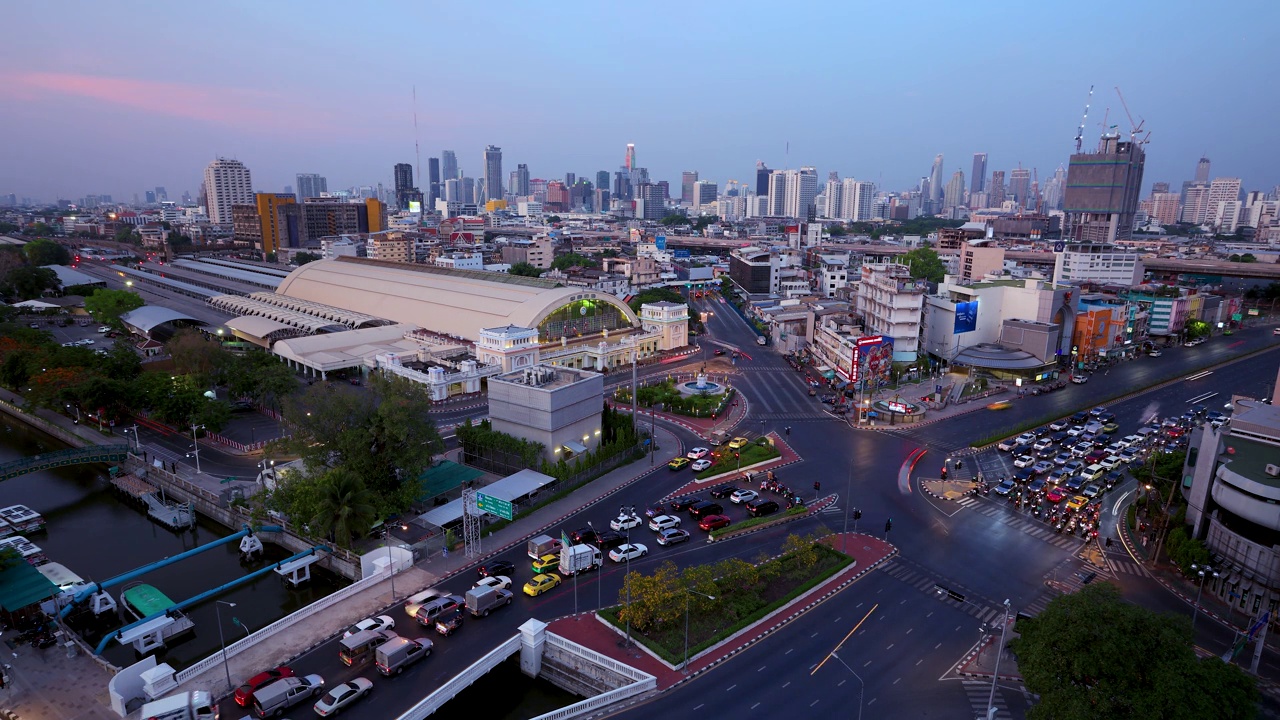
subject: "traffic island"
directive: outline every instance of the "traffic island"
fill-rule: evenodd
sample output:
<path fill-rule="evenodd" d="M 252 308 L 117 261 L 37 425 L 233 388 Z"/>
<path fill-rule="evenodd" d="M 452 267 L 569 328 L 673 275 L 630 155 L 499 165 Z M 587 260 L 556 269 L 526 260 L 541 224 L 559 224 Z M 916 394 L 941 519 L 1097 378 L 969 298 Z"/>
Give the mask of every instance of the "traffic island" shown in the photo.
<path fill-rule="evenodd" d="M 969 480 L 952 480 L 930 479 L 920 478 L 921 489 L 927 494 L 938 499 L 946 501 L 953 501 L 976 493 L 981 486 L 975 481 Z"/>

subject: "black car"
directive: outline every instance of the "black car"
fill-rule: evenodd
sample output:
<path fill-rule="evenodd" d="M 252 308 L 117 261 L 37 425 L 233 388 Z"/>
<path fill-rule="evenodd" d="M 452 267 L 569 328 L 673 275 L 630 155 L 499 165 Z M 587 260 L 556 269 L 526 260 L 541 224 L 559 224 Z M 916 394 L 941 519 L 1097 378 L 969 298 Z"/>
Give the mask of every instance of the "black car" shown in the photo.
<path fill-rule="evenodd" d="M 1084 411 L 1074 413 L 1071 417 L 1071 421 L 1078 424 L 1083 422 L 1089 418 L 1089 414 Z"/>
<path fill-rule="evenodd" d="M 438 617 L 435 622 L 435 628 L 438 633 L 443 636 L 450 636 L 462 627 L 465 619 L 465 612 L 462 608 L 458 608 L 452 611 L 447 612 Z"/>
<path fill-rule="evenodd" d="M 702 498 L 696 495 L 688 495 L 675 498 L 670 502 L 670 506 L 673 511 L 677 511 L 684 510 L 700 502 L 704 502 Z"/>
<path fill-rule="evenodd" d="M 597 538 L 597 532 L 590 528 L 580 528 L 569 533 L 570 538 L 574 544 L 592 544 L 596 542 Z"/>
<path fill-rule="evenodd" d="M 1014 471 L 1014 479 L 1019 483 L 1027 483 L 1034 475 L 1032 468 L 1028 467 L 1026 468 L 1019 468 Z"/>
<path fill-rule="evenodd" d="M 1050 437 L 1050 440 L 1055 443 L 1060 444 L 1066 440 L 1069 437 L 1065 431 L 1054 432 Z"/>
<path fill-rule="evenodd" d="M 600 533 L 593 543 L 603 552 L 607 553 L 610 550 L 626 543 L 626 536 L 616 531 L 608 530 Z"/>
<path fill-rule="evenodd" d="M 749 503 L 746 506 L 747 511 L 754 517 L 758 517 L 774 513 L 778 511 L 779 507 L 778 503 L 772 500 L 760 499 Z"/>
<path fill-rule="evenodd" d="M 713 498 L 722 498 L 727 497 L 739 489 L 738 486 L 731 483 L 725 483 L 712 488 L 708 494 Z"/>
<path fill-rule="evenodd" d="M 480 577 L 497 576 L 502 576 L 513 577 L 515 573 L 515 565 L 511 562 L 504 560 L 496 560 L 485 564 L 477 568 L 477 572 Z"/>

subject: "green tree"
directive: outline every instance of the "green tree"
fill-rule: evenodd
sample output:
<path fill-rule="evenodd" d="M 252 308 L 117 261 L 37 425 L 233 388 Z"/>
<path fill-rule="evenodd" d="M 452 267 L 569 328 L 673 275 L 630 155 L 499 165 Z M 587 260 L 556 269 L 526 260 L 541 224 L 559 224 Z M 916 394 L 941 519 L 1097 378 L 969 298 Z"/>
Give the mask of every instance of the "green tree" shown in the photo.
<path fill-rule="evenodd" d="M 937 283 L 943 280 L 945 273 L 945 267 L 935 251 L 930 248 L 916 248 L 903 254 L 900 258 L 900 262 L 909 266 L 911 275 L 914 279 L 923 279 Z"/>
<path fill-rule="evenodd" d="M 0 234 L 16 233 L 20 230 L 20 226 L 13 223 L 0 221 Z"/>
<path fill-rule="evenodd" d="M 300 455 L 310 473 L 319 473 L 334 467 L 343 467 L 358 476 L 378 498 L 380 512 L 396 512 L 407 508 L 420 490 L 418 479 L 431 462 L 433 456 L 443 449 L 443 443 L 429 413 L 431 403 L 427 388 L 405 379 L 374 374 L 364 390 L 344 384 L 318 383 L 284 401 L 284 414 L 291 426 L 292 437 L 279 442 L 280 450 Z"/>
<path fill-rule="evenodd" d="M 1253 679 L 1237 667 L 1224 664 L 1216 658 L 1198 660 L 1194 652 L 1190 622 L 1185 617 L 1162 615 L 1124 601 L 1115 585 L 1097 582 L 1075 593 L 1056 597 L 1036 618 L 1018 622 L 1019 636 L 1010 643 L 1028 690 L 1041 696 L 1038 704 L 1031 708 L 1028 717 L 1035 719 L 1085 720 L 1095 718 L 1158 718 L 1176 720 L 1210 717 L 1241 719 L 1255 717 L 1257 694 Z"/>
<path fill-rule="evenodd" d="M 136 243 L 139 239 L 133 225 L 122 225 L 117 230 L 114 236 L 115 242 L 128 243 Z"/>
<path fill-rule="evenodd" d="M 693 223 L 693 230 L 700 231 L 713 224 L 719 222 L 719 216 L 713 215 L 704 215 L 696 219 Z"/>
<path fill-rule="evenodd" d="M 24 229 L 22 234 L 27 236 L 46 237 L 50 236 L 54 234 L 54 228 L 48 224 L 42 221 L 37 221 Z"/>
<path fill-rule="evenodd" d="M 556 224 L 561 222 L 562 218 L 557 215 L 550 215 L 545 218 L 546 223 L 551 224 Z"/>
<path fill-rule="evenodd" d="M 846 236 L 847 231 L 843 225 L 839 224 L 833 224 L 827 228 L 828 234 L 834 237 Z"/>
<path fill-rule="evenodd" d="M 292 264 L 297 266 L 301 266 L 315 261 L 323 259 L 323 255 L 314 253 L 304 252 L 294 254 Z"/>
<path fill-rule="evenodd" d="M 217 343 L 210 340 L 202 333 L 196 330 L 185 328 L 175 333 L 169 341 L 165 343 L 165 349 L 172 359 L 175 373 L 181 375 L 193 375 L 200 379 L 201 384 L 211 385 L 215 382 L 223 364 L 229 362 L 229 355 Z"/>
<path fill-rule="evenodd" d="M 59 265 L 69 265 L 72 259 L 71 253 L 59 243 L 48 239 L 39 239 L 30 242 L 23 246 L 23 252 L 29 263 L 36 266 Z"/>
<path fill-rule="evenodd" d="M 182 234 L 176 231 L 168 231 L 166 238 L 166 243 L 174 250 L 189 248 L 193 245 L 193 240 L 188 236 Z"/>
<path fill-rule="evenodd" d="M 119 318 L 124 314 L 140 307 L 145 304 L 140 295 L 131 291 L 99 288 L 91 295 L 85 298 L 85 309 L 97 322 L 114 327 L 118 329 L 123 328 Z"/>
<path fill-rule="evenodd" d="M 562 270 L 575 266 L 585 268 L 597 267 L 597 264 L 593 258 L 576 253 L 569 253 L 555 257 L 551 264 L 551 269 Z"/>
<path fill-rule="evenodd" d="M 375 497 L 357 475 L 346 469 L 340 467 L 328 470 L 317 479 L 317 507 L 310 520 L 310 529 L 313 535 L 320 537 L 332 537 L 337 544 L 350 548 L 353 539 L 359 538 L 369 531 L 378 516 Z"/>
<path fill-rule="evenodd" d="M 294 393 L 299 385 L 296 374 L 275 356 L 264 352 L 251 352 L 238 356 L 228 355 L 222 369 L 222 381 L 231 397 L 236 399 L 245 398 L 265 407 L 278 409 L 280 400 Z"/>
<path fill-rule="evenodd" d="M 643 575 L 637 572 L 628 573 L 624 579 L 624 585 L 619 594 L 620 602 L 625 605 L 618 616 L 625 622 L 629 618 L 632 626 L 641 631 L 669 626 L 683 618 L 683 587 L 680 570 L 668 559 L 650 575 Z M 630 585 L 630 604 L 626 605 Z"/>
<path fill-rule="evenodd" d="M 686 298 L 677 291 L 668 287 L 656 287 L 646 289 L 635 295 L 629 303 L 628 303 L 632 310 L 638 313 L 642 305 L 648 303 L 662 302 L 663 301 L 684 304 L 688 302 Z"/>
<path fill-rule="evenodd" d="M 661 224 L 668 227 L 683 225 L 690 225 L 692 221 L 685 214 L 673 213 L 667 215 L 660 220 Z"/>
<path fill-rule="evenodd" d="M 539 269 L 527 262 L 521 262 L 513 263 L 507 273 L 513 275 L 531 277 L 540 277 L 543 271 Z"/>
<path fill-rule="evenodd" d="M 5 294 L 13 295 L 23 300 L 39 298 L 47 292 L 57 290 L 61 285 L 55 272 L 49 268 L 30 266 L 22 266 L 9 271 L 3 279 L 3 290 Z"/>

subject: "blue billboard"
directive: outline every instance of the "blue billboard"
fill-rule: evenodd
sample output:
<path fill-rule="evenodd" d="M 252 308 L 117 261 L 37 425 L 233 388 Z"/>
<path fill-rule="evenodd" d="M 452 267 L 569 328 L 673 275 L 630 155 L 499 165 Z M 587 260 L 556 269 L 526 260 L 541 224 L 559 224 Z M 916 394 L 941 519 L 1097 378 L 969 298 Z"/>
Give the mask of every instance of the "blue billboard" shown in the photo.
<path fill-rule="evenodd" d="M 960 334 L 975 331 L 976 327 L 978 310 L 978 300 L 973 301 L 957 303 L 955 312 L 954 329 L 954 334 Z"/>
<path fill-rule="evenodd" d="M 691 257 L 691 251 L 687 249 L 677 249 L 673 251 L 673 257 L 676 259 L 687 259 Z"/>
<path fill-rule="evenodd" d="M 666 251 L 666 237 L 663 235 L 659 235 L 655 237 L 655 243 L 657 251 Z"/>

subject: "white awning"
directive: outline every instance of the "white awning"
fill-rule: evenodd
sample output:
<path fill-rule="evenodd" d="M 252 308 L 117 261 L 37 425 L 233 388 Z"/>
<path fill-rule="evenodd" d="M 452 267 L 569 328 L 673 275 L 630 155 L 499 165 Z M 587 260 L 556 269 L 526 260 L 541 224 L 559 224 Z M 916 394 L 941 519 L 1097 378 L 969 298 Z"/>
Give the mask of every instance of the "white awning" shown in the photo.
<path fill-rule="evenodd" d="M 576 454 L 582 454 L 588 451 L 585 445 L 572 441 L 566 441 L 561 444 L 565 448 Z"/>

